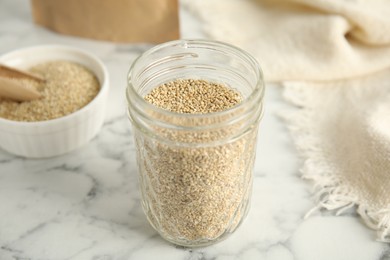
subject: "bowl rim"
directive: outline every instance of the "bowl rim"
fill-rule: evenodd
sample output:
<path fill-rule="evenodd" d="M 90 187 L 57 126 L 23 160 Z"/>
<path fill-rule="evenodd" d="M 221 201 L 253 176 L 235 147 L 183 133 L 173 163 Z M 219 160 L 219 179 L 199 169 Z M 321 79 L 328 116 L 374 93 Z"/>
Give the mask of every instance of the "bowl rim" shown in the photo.
<path fill-rule="evenodd" d="M 61 122 L 70 120 L 77 117 L 81 113 L 87 110 L 97 102 L 101 97 L 108 90 L 109 84 L 109 76 L 108 71 L 106 67 L 102 61 L 95 55 L 88 51 L 76 47 L 57 44 L 48 44 L 46 45 L 39 45 L 22 48 L 13 50 L 4 54 L 0 55 L 0 62 L 4 62 L 4 61 L 8 56 L 12 56 L 22 52 L 29 53 L 33 53 L 38 50 L 57 51 L 70 51 L 78 55 L 86 57 L 98 65 L 98 66 L 102 71 L 102 82 L 99 81 L 100 85 L 99 91 L 95 97 L 87 104 L 83 107 L 71 113 L 64 116 L 52 119 L 39 121 L 20 121 L 12 120 L 0 117 L 0 124 L 5 124 L 15 126 L 26 126 L 30 127 L 43 126 L 49 126 L 61 123 Z M 87 67 L 87 68 L 95 74 L 91 69 Z"/>

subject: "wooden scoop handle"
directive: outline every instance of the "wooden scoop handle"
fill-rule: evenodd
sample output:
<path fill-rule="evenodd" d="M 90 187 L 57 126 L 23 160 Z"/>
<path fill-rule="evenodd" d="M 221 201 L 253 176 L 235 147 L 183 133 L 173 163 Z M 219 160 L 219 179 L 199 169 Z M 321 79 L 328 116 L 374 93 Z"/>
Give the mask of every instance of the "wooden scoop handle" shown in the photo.
<path fill-rule="evenodd" d="M 16 80 L 10 79 L 11 78 L 0 77 L 0 96 L 1 98 L 10 99 L 16 101 L 28 101 L 36 99 L 41 97 L 41 94 L 37 91 L 35 89 L 26 87 L 21 84 Z"/>
<path fill-rule="evenodd" d="M 31 73 L 6 66 L 7 65 L 0 64 L 0 77 L 15 78 L 20 78 L 34 80 L 39 82 L 43 82 L 44 80 L 44 79 L 37 75 Z"/>

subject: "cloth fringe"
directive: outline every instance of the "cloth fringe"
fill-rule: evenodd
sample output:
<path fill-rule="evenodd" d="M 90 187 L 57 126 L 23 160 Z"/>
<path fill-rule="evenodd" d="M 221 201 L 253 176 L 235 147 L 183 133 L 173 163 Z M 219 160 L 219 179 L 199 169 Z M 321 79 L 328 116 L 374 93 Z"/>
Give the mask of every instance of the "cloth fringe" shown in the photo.
<path fill-rule="evenodd" d="M 315 117 L 310 108 L 303 104 L 307 104 L 306 100 L 310 97 L 310 93 L 303 87 L 293 84 L 288 86 L 284 86 L 284 90 L 283 95 L 286 100 L 298 107 L 297 109 L 285 111 L 279 115 L 288 123 L 288 125 L 299 153 L 303 156 L 304 162 L 303 166 L 301 170 L 302 178 L 313 182 L 315 198 L 317 205 L 306 213 L 304 219 L 308 218 L 315 212 L 322 209 L 328 210 L 332 212 L 336 215 L 341 215 L 351 208 L 356 207 L 356 211 L 361 217 L 366 225 L 377 232 L 377 241 L 390 243 L 390 208 L 379 210 L 373 209 L 370 205 L 366 205 L 360 201 L 357 195 L 351 187 L 347 185 L 334 173 L 321 152 L 320 140 L 318 140 L 311 130 L 311 122 Z"/>

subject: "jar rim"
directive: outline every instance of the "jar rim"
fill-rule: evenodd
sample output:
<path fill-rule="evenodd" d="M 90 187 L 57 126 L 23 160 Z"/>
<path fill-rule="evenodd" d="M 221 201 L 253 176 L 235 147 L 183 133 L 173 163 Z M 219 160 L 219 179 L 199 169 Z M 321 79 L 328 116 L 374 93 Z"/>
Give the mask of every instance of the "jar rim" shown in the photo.
<path fill-rule="evenodd" d="M 255 98 L 259 92 L 260 96 L 259 99 L 262 100 L 264 93 L 264 77 L 262 69 L 256 59 L 246 51 L 228 43 L 213 40 L 193 39 L 182 39 L 167 42 L 157 45 L 139 55 L 133 62 L 129 69 L 127 81 L 128 84 L 126 93 L 127 101 L 130 104 L 130 92 L 132 92 L 136 100 L 149 110 L 169 116 L 176 117 L 197 118 L 206 117 L 204 116 L 213 117 L 223 116 L 240 109 Z M 180 45 L 186 48 L 190 45 L 198 45 L 228 48 L 229 49 L 237 53 L 250 64 L 256 74 L 257 84 L 249 95 L 236 105 L 230 108 L 220 111 L 204 114 L 200 114 L 180 113 L 164 109 L 147 102 L 141 94 L 135 89 L 133 84 L 130 83 L 133 76 L 135 64 L 141 60 L 151 54 L 168 47 L 174 46 L 176 45 Z"/>

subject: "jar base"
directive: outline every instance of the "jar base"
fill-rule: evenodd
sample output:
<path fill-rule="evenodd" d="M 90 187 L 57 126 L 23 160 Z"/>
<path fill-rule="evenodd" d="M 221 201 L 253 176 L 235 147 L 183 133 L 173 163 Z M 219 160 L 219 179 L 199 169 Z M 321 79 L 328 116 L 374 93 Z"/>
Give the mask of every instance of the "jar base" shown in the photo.
<path fill-rule="evenodd" d="M 214 239 L 202 239 L 191 241 L 184 239 L 175 239 L 165 235 L 164 233 L 159 231 L 154 225 L 152 220 L 150 219 L 148 214 L 146 214 L 148 221 L 152 227 L 156 230 L 161 237 L 168 242 L 182 248 L 198 248 L 210 246 L 218 243 L 223 241 L 229 237 L 240 227 L 247 215 L 249 211 L 250 205 L 250 203 L 247 203 L 243 214 L 238 222 L 233 229 L 229 230 L 226 231 L 216 238 Z"/>

